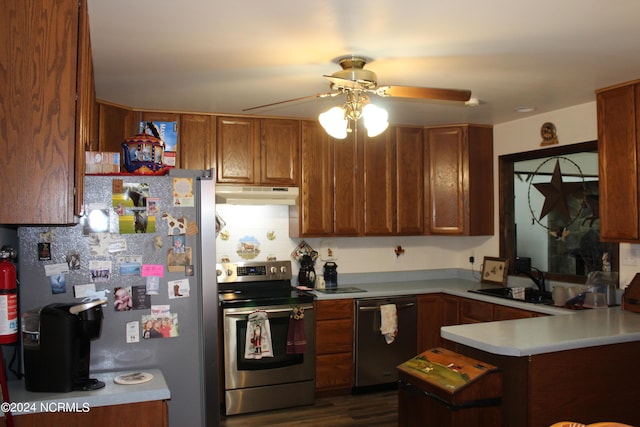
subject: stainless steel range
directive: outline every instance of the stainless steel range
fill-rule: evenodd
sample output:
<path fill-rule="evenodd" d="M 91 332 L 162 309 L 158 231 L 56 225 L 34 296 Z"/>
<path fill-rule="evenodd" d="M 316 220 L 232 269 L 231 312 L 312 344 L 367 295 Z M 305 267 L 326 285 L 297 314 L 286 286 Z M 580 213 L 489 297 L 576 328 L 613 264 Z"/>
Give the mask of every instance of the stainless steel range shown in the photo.
<path fill-rule="evenodd" d="M 225 380 L 225 415 L 231 415 L 312 404 L 315 397 L 315 344 L 313 295 L 296 290 L 291 284 L 291 261 L 270 261 L 217 264 L 219 297 L 223 322 L 223 345 Z M 254 347 L 254 329 L 258 326 L 261 332 L 262 346 Z M 295 329 L 296 342 L 300 341 L 300 334 L 307 344 L 301 346 L 292 346 L 293 329 Z M 291 318 L 295 308 L 296 313 L 303 309 L 303 319 Z M 268 350 L 261 354 L 260 348 Z"/>

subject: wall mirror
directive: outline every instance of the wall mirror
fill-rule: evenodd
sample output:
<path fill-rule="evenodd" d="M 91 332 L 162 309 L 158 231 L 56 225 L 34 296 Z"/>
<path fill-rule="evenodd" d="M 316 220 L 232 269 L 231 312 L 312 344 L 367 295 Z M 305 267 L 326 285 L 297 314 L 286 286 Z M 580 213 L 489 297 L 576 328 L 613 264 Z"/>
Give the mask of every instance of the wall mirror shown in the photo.
<path fill-rule="evenodd" d="M 500 257 L 509 259 L 509 275 L 521 274 L 516 270 L 525 265 L 544 272 L 548 279 L 571 283 L 585 283 L 590 271 L 618 271 L 618 243 L 600 242 L 597 140 L 583 143 L 499 156 L 500 204 Z M 515 262 L 518 257 L 527 262 Z"/>

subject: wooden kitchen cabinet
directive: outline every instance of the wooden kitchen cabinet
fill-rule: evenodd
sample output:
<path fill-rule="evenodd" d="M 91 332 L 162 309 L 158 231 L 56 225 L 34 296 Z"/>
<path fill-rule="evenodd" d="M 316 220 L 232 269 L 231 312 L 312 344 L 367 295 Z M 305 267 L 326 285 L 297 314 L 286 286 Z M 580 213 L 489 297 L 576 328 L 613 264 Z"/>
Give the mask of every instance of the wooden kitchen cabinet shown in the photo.
<path fill-rule="evenodd" d="M 491 126 L 469 125 L 452 126 L 430 127 L 425 130 L 425 155 L 429 178 L 428 206 L 429 234 L 478 235 L 494 235 L 493 200 L 493 131 Z"/>
<path fill-rule="evenodd" d="M 226 183 L 285 186 L 297 186 L 299 182 L 299 159 L 300 125 L 298 120 L 276 119 L 262 119 L 243 117 L 217 117 L 216 131 L 217 169 L 217 182 Z"/>
<path fill-rule="evenodd" d="M 364 199 L 364 236 L 393 235 L 395 232 L 396 220 L 396 203 L 395 196 L 396 192 L 395 177 L 396 170 L 395 153 L 395 143 L 392 130 L 388 130 L 376 137 L 368 137 L 362 132 L 363 179 Z"/>
<path fill-rule="evenodd" d="M 621 241 L 636 242 L 640 240 L 640 223 L 639 186 L 640 172 L 638 168 L 640 135 L 640 80 L 596 91 L 598 135 L 599 189 L 600 207 L 600 238 L 605 241 Z"/>
<path fill-rule="evenodd" d="M 316 392 L 331 392 L 340 390 L 345 391 L 350 390 L 353 385 L 353 363 L 354 327 L 354 303 L 352 299 L 340 299 L 336 300 L 324 300 L 315 302 L 316 335 Z"/>
<path fill-rule="evenodd" d="M 336 140 L 328 136 L 322 127 L 315 121 L 302 121 L 301 168 L 301 201 L 299 206 L 290 208 L 290 237 L 385 235 L 423 235 L 425 222 L 424 207 L 425 176 L 424 172 L 422 127 L 396 127 L 375 138 L 365 138 L 362 133 L 352 132 L 345 140 Z"/>
<path fill-rule="evenodd" d="M 456 344 L 442 338 L 440 332 L 441 327 L 463 324 L 516 319 L 546 316 L 545 314 L 528 310 L 461 297 L 442 293 L 443 294 L 424 294 L 418 296 L 418 351 L 422 352 L 431 348 L 442 347 L 456 351 Z"/>
<path fill-rule="evenodd" d="M 215 167 L 215 129 L 216 121 L 214 116 L 203 114 L 181 114 L 180 121 L 178 152 L 177 164 L 184 169 L 208 170 Z"/>
<path fill-rule="evenodd" d="M 3 184 L 2 199 L 9 202 L 0 204 L 0 224 L 73 224 L 82 205 L 84 165 L 84 151 L 88 147 L 96 120 L 92 111 L 95 98 L 87 6 L 85 0 L 61 0 L 57 2 L 8 0 L 3 3 L 3 12 L 0 16 L 0 29 L 4 55 L 0 55 L 0 85 L 3 89 L 0 112 L 0 138 L 3 154 L 0 158 L 0 179 Z"/>
<path fill-rule="evenodd" d="M 350 133 L 346 139 L 342 140 L 332 139 L 333 145 L 334 201 L 334 227 L 333 234 L 337 236 L 357 236 L 362 234 L 364 221 L 363 180 L 363 163 L 360 145 L 354 133 Z"/>
<path fill-rule="evenodd" d="M 428 174 L 425 169 L 424 154 L 423 127 L 397 127 L 394 129 L 395 135 L 395 175 L 396 183 L 395 187 L 396 207 L 396 234 L 403 235 L 420 235 L 425 233 L 425 223 L 429 222 L 425 214 L 425 196 L 429 188 L 427 180 Z"/>
<path fill-rule="evenodd" d="M 429 349 L 441 346 L 440 329 L 443 323 L 442 294 L 425 294 L 418 296 L 417 301 L 418 305 L 417 312 L 417 319 L 418 323 L 417 328 L 418 339 L 417 348 L 419 354 Z"/>
<path fill-rule="evenodd" d="M 130 108 L 101 101 L 98 101 L 99 117 L 99 145 L 94 149 L 97 151 L 114 152 L 123 153 L 122 143 L 127 138 L 137 133 L 138 124 L 134 124 L 134 113 Z"/>
<path fill-rule="evenodd" d="M 98 427 L 110 427 L 116 425 L 125 425 L 129 427 L 144 427 L 151 426 L 168 427 L 168 410 L 166 401 L 149 401 L 136 403 L 106 406 L 91 407 L 89 412 L 74 411 L 64 412 L 46 412 L 13 416 L 13 423 L 14 427 L 83 427 L 87 426 Z M 6 426 L 6 418 L 0 418 L 0 426 Z"/>
<path fill-rule="evenodd" d="M 476 323 L 494 321 L 494 304 L 465 298 L 460 298 L 459 308 L 460 308 L 459 320 L 460 324 Z"/>
<path fill-rule="evenodd" d="M 317 121 L 302 120 L 301 125 L 301 170 L 299 204 L 289 207 L 289 237 L 314 236 L 328 236 L 333 233 L 334 219 L 334 202 L 333 141 Z"/>
<path fill-rule="evenodd" d="M 493 320 L 499 321 L 504 320 L 509 320 L 527 318 L 538 317 L 544 314 L 529 311 L 508 306 L 499 305 L 497 303 L 494 307 L 494 313 Z"/>

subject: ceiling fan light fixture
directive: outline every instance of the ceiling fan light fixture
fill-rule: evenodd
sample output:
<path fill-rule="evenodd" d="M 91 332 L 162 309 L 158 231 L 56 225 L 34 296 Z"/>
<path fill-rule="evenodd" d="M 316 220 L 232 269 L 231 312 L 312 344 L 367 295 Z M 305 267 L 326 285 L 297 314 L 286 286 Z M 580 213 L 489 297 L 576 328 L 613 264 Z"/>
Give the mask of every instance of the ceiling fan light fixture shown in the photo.
<path fill-rule="evenodd" d="M 347 135 L 348 124 L 348 120 L 345 116 L 345 109 L 336 106 L 319 115 L 319 121 L 321 125 L 330 136 L 336 139 L 345 139 Z"/>
<path fill-rule="evenodd" d="M 389 125 L 388 120 L 388 114 L 386 110 L 373 104 L 366 104 L 362 110 L 362 114 L 364 125 L 367 130 L 368 137 L 374 137 L 379 135 L 387 129 Z"/>

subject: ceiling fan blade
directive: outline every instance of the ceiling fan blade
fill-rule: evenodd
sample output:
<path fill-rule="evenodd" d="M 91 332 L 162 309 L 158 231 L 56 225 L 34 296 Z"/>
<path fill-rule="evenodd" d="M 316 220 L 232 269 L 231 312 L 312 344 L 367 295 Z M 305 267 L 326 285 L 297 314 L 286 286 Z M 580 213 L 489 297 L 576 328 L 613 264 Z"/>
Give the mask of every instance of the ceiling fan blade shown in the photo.
<path fill-rule="evenodd" d="M 377 94 L 381 96 L 385 96 L 409 98 L 418 98 L 451 101 L 468 101 L 471 96 L 471 90 L 450 89 L 403 86 L 381 86 L 376 91 Z"/>
<path fill-rule="evenodd" d="M 325 93 L 306 96 L 286 100 L 258 106 L 244 109 L 241 111 L 249 111 L 257 109 L 269 107 L 286 103 L 299 101 L 307 99 L 316 98 L 332 97 L 341 94 L 341 92 L 328 92 L 330 93 Z"/>

